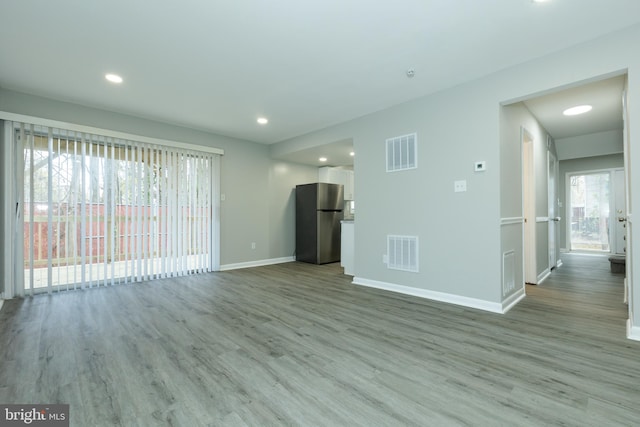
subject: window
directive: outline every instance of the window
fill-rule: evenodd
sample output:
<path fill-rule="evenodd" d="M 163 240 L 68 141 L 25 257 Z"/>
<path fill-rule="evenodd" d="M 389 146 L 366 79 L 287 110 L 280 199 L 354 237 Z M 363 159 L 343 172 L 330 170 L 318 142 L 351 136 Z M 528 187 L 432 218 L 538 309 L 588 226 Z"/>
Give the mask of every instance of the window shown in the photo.
<path fill-rule="evenodd" d="M 214 209 L 215 181 L 218 157 L 214 154 L 36 125 L 14 124 L 14 136 L 24 161 L 23 167 L 18 167 L 18 183 L 24 189 L 19 210 L 23 215 L 24 242 L 19 242 L 24 266 L 24 287 L 16 290 L 18 295 L 46 290 L 92 287 L 212 271 L 216 245 Z"/>
<path fill-rule="evenodd" d="M 606 172 L 570 176 L 570 234 L 571 250 L 610 251 L 609 221 L 611 186 L 610 172 Z"/>

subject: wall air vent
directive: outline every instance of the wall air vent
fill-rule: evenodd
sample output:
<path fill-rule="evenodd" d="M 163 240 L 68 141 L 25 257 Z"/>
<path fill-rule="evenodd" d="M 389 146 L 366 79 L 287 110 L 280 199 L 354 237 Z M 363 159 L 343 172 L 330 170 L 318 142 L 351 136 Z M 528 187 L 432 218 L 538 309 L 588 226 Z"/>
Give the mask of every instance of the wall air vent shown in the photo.
<path fill-rule="evenodd" d="M 389 235 L 387 238 L 387 268 L 392 269 L 413 272 L 418 272 L 418 236 L 407 236 Z"/>
<path fill-rule="evenodd" d="M 390 172 L 413 169 L 417 168 L 417 133 L 391 138 L 386 140 L 386 171 Z"/>

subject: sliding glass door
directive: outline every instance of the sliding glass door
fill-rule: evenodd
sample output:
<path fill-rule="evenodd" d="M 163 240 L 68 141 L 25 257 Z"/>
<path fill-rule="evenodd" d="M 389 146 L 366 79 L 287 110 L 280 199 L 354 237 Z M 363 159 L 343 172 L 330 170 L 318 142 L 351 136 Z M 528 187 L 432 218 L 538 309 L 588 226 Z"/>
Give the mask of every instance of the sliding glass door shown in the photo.
<path fill-rule="evenodd" d="M 23 189 L 21 204 L 24 238 L 21 250 L 24 262 L 24 287 L 16 293 L 112 285 L 118 283 L 212 271 L 214 249 L 214 181 L 218 155 L 46 127 L 21 124 L 15 127 L 15 138 L 24 160 L 18 179 Z"/>

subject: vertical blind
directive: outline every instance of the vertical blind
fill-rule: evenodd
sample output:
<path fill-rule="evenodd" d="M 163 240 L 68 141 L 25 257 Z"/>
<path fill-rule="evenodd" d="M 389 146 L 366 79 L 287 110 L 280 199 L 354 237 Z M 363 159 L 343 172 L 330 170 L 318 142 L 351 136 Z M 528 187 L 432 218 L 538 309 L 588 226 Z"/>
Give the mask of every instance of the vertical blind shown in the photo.
<path fill-rule="evenodd" d="M 18 122 L 14 127 L 14 136 L 24 164 L 18 168 L 18 186 L 25 190 L 18 204 L 23 216 L 24 240 L 18 243 L 18 253 L 23 255 L 24 277 L 18 277 L 17 294 L 103 286 L 212 271 L 216 238 L 214 222 L 214 195 L 219 157 L 215 154 Z"/>

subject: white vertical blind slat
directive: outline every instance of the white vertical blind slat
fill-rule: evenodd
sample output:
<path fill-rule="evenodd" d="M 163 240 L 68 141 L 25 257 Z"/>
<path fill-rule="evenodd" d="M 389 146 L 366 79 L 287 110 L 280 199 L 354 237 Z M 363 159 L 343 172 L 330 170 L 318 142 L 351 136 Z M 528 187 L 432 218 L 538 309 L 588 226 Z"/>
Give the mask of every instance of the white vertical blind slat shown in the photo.
<path fill-rule="evenodd" d="M 110 170 L 111 174 L 109 178 L 111 182 L 112 195 L 111 204 L 111 226 L 109 230 L 110 235 L 111 247 L 110 255 L 111 261 L 110 285 L 113 286 L 115 283 L 115 267 L 117 260 L 115 252 L 118 238 L 117 234 L 118 226 L 116 212 L 117 194 L 118 192 L 116 176 L 115 145 L 115 141 L 112 141 L 110 163 Z"/>
<path fill-rule="evenodd" d="M 204 259 L 203 231 L 204 227 L 204 220 L 203 218 L 204 212 L 203 200 L 205 191 L 197 192 L 198 202 L 196 207 L 197 209 L 197 234 L 198 238 L 197 253 L 198 266 L 197 273 L 204 273 L 204 267 L 203 263 Z M 198 175 L 198 180 L 196 188 L 200 188 L 207 182 L 203 180 L 203 169 L 205 162 L 203 155 L 198 157 L 198 165 L 197 169 Z"/>
<path fill-rule="evenodd" d="M 150 177 L 151 169 L 149 159 L 150 154 L 148 145 L 144 143 L 143 147 L 142 170 L 142 181 L 144 197 L 142 201 L 143 205 L 142 212 L 142 219 L 143 223 L 142 227 L 143 231 L 142 236 L 142 244 L 143 274 L 143 280 L 149 280 L 149 243 L 150 229 L 148 204 L 150 201 Z"/>
<path fill-rule="evenodd" d="M 161 277 L 166 279 L 167 275 L 166 267 L 167 255 L 166 247 L 168 242 L 166 229 L 167 219 L 167 213 L 165 209 L 166 199 L 167 195 L 165 175 L 166 173 L 166 156 L 167 150 L 162 148 L 161 153 L 161 158 L 160 162 L 161 166 L 159 169 L 159 213 L 158 217 L 160 234 L 161 235 L 160 251 L 159 255 L 161 260 Z"/>
<path fill-rule="evenodd" d="M 78 186 L 77 182 L 78 176 L 77 177 L 78 170 L 77 165 L 79 160 L 78 147 L 78 139 L 76 134 L 74 132 L 73 139 L 73 154 L 72 161 L 73 175 L 72 173 L 73 187 L 72 193 L 73 219 L 72 224 L 73 230 L 72 235 L 74 239 L 72 243 L 73 251 L 73 288 L 76 289 L 78 282 L 78 277 L 77 275 L 79 260 L 77 239 L 78 235 L 79 211 L 78 206 L 79 202 L 78 197 Z"/>
<path fill-rule="evenodd" d="M 93 238 L 94 234 L 93 223 L 93 200 L 94 194 L 93 177 L 95 172 L 93 166 L 93 144 L 91 140 L 92 136 L 89 136 L 88 146 L 89 174 L 89 178 L 90 182 L 88 200 L 89 205 L 87 217 L 88 216 L 89 229 L 88 232 L 88 251 L 87 255 L 89 259 L 89 263 L 86 266 L 88 270 L 89 282 L 89 288 L 93 288 Z"/>
<path fill-rule="evenodd" d="M 29 139 L 30 153 L 30 166 L 29 170 L 30 174 L 29 183 L 30 183 L 29 194 L 30 215 L 29 230 L 30 235 L 29 250 L 30 273 L 29 276 L 29 291 L 32 296 L 34 291 L 35 270 L 34 272 L 35 256 L 35 232 L 34 228 L 35 206 L 34 193 L 35 195 L 35 183 L 34 172 L 35 168 L 34 151 L 34 127 L 32 124 L 30 127 Z M 21 129 L 22 134 L 24 135 L 24 125 Z"/>
<path fill-rule="evenodd" d="M 136 225 L 136 257 L 135 255 L 136 263 L 136 281 L 142 281 L 142 236 L 143 228 L 142 213 L 143 183 L 143 179 L 142 175 L 143 171 L 142 156 L 143 147 L 137 146 L 136 173 L 137 197 L 136 202 L 136 217 L 135 221 Z"/>
<path fill-rule="evenodd" d="M 172 276 L 177 274 L 179 270 L 178 264 L 179 262 L 179 244 L 180 240 L 178 236 L 179 212 L 179 196 L 180 192 L 177 183 L 178 167 L 177 154 L 173 152 L 171 158 L 172 166 L 171 170 L 172 180 L 172 213 L 171 217 L 172 225 L 172 246 L 173 252 L 172 261 Z"/>
<path fill-rule="evenodd" d="M 124 197 L 122 201 L 124 205 L 124 222 L 122 225 L 122 230 L 124 246 L 124 283 L 128 283 L 130 275 L 129 276 L 130 264 L 130 232 L 131 210 L 131 188 L 128 188 L 124 190 L 125 192 Z M 123 175 L 128 182 L 131 182 L 131 167 L 129 155 L 130 150 L 126 149 L 124 158 L 125 158 L 124 172 Z"/>
<path fill-rule="evenodd" d="M 111 190 L 112 192 L 110 176 L 108 175 L 110 168 L 108 161 L 108 148 L 109 142 L 105 139 L 104 152 L 104 156 L 102 160 L 103 166 L 102 174 L 104 178 L 104 193 L 102 206 L 103 216 L 102 214 L 103 226 L 102 232 L 103 236 L 103 275 L 102 280 L 105 287 L 109 284 L 109 271 L 108 259 L 110 254 L 109 247 L 109 223 L 111 216 L 110 217 Z"/>
<path fill-rule="evenodd" d="M 86 285 L 86 279 L 87 275 L 86 268 L 86 229 L 87 225 L 86 204 L 86 147 L 84 135 L 81 135 L 80 143 L 81 151 L 80 155 L 81 171 L 80 214 L 80 253 L 81 283 L 80 287 L 84 289 Z"/>

